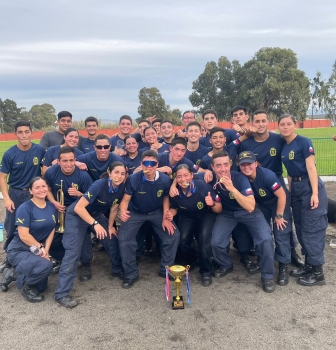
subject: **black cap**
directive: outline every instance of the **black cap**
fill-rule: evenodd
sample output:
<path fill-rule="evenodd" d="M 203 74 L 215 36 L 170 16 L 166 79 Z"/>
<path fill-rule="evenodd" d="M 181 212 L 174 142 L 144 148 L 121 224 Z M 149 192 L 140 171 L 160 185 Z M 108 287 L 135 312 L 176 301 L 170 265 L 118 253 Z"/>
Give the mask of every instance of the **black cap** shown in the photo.
<path fill-rule="evenodd" d="M 238 163 L 238 165 L 241 165 L 243 163 L 252 163 L 256 162 L 256 158 L 254 153 L 250 151 L 244 151 L 239 154 Z"/>

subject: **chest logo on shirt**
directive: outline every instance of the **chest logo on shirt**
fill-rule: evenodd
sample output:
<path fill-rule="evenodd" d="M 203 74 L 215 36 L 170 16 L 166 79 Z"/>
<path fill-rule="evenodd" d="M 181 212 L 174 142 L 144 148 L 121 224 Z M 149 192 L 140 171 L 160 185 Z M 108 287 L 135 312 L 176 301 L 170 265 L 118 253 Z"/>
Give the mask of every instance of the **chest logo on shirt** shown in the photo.
<path fill-rule="evenodd" d="M 229 193 L 229 198 L 233 200 L 235 199 L 234 194 L 230 192 Z"/>
<path fill-rule="evenodd" d="M 260 188 L 259 190 L 259 194 L 261 197 L 265 197 L 266 195 L 266 191 L 265 193 L 264 189 Z"/>
<path fill-rule="evenodd" d="M 201 161 L 201 159 L 197 159 L 196 164 L 198 167 L 200 165 Z"/>
<path fill-rule="evenodd" d="M 52 220 L 53 218 L 54 223 L 56 223 L 56 220 L 55 215 L 52 215 Z"/>
<path fill-rule="evenodd" d="M 157 193 L 157 197 L 161 197 L 163 193 L 163 190 L 159 190 Z"/>
<path fill-rule="evenodd" d="M 270 148 L 270 156 L 276 156 L 276 148 L 272 148 L 274 147 Z"/>
<path fill-rule="evenodd" d="M 35 166 L 38 165 L 38 157 L 34 157 L 33 159 L 33 163 Z"/>
<path fill-rule="evenodd" d="M 24 224 L 25 219 L 23 219 L 17 218 L 17 222 L 21 224 Z"/>
<path fill-rule="evenodd" d="M 289 160 L 294 160 L 294 151 L 293 150 L 289 152 Z"/>
<path fill-rule="evenodd" d="M 77 191 L 78 189 L 78 184 L 73 184 L 73 186 Z"/>
<path fill-rule="evenodd" d="M 200 210 L 204 208 L 204 206 L 203 202 L 199 201 L 197 204 L 197 208 Z"/>
<path fill-rule="evenodd" d="M 112 206 L 118 203 L 118 199 L 115 199 L 112 204 Z"/>

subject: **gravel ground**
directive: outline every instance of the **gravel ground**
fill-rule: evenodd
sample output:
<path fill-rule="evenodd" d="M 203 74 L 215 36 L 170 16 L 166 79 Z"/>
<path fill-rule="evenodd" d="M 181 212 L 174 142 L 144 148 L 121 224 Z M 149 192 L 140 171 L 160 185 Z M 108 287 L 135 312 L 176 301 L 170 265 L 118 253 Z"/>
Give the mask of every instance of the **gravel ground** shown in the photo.
<path fill-rule="evenodd" d="M 53 294 L 57 281 L 57 275 L 52 275 L 43 303 L 31 304 L 25 301 L 13 282 L 7 293 L 0 293 L 1 317 L 0 326 L 0 349 L 73 349 L 204 349 L 208 348 L 221 349 L 334 349 L 336 321 L 335 264 L 336 259 L 335 250 L 329 247 L 330 238 L 336 237 L 336 225 L 329 225 L 327 234 L 325 275 L 327 282 L 325 286 L 310 288 L 299 286 L 294 278 L 290 278 L 290 283 L 284 287 L 277 286 L 275 293 L 269 294 L 262 292 L 259 275 L 249 275 L 239 262 L 239 256 L 233 248 L 231 252 L 234 264 L 234 272 L 221 279 L 215 279 L 209 288 L 202 287 L 199 274 L 196 269 L 191 272 L 191 305 L 186 305 L 184 310 L 171 310 L 171 303 L 165 300 L 165 280 L 157 276 L 159 261 L 158 257 L 142 257 L 140 264 L 140 280 L 129 290 L 122 289 L 120 280 L 110 275 L 110 266 L 106 252 L 100 252 L 94 247 L 95 260 L 92 265 L 93 279 L 84 283 L 76 281 L 73 295 L 81 304 L 74 309 L 69 310 L 59 306 L 53 301 Z M 327 189 L 330 198 L 336 199 L 336 183 L 327 183 Z M 0 220 L 4 218 L 3 201 L 0 201 Z M 185 284 L 182 288 L 182 295 L 187 296 Z M 2 250 L 0 256 L 1 261 L 5 258 Z"/>

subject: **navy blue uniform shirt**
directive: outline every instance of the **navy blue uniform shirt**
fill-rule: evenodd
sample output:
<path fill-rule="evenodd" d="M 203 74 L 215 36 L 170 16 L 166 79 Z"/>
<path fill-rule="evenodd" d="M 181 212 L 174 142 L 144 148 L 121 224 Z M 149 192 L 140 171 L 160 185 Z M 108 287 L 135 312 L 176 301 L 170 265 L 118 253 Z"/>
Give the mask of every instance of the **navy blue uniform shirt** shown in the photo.
<path fill-rule="evenodd" d="M 198 149 L 194 151 L 191 151 L 187 150 L 185 154 L 185 158 L 189 159 L 189 160 L 195 164 L 195 165 L 200 166 L 202 158 L 209 152 L 208 148 L 200 144 Z"/>
<path fill-rule="evenodd" d="M 119 161 L 123 162 L 122 158 L 114 153 L 110 152 L 108 157 L 107 160 L 103 161 L 98 160 L 96 153 L 97 152 L 91 152 L 89 153 L 80 155 L 77 159 L 80 162 L 82 162 L 86 164 L 88 169 L 88 173 L 93 181 L 98 180 L 102 174 L 106 172 L 108 167 L 112 162 Z"/>
<path fill-rule="evenodd" d="M 226 144 L 228 145 L 233 141 L 240 137 L 240 134 L 235 131 L 231 129 L 223 129 L 225 130 Z M 201 144 L 206 147 L 210 150 L 213 148 L 212 145 L 209 140 L 210 140 L 210 135 L 208 132 L 205 137 L 201 137 L 200 140 L 200 144 Z"/>
<path fill-rule="evenodd" d="M 171 183 L 171 180 L 169 176 L 163 173 L 157 172 L 155 181 L 148 181 L 145 177 L 143 171 L 130 175 L 126 181 L 126 186 L 125 193 L 133 197 L 130 200 L 128 209 L 144 214 L 147 214 L 163 208 L 163 197 L 168 196 Z"/>
<path fill-rule="evenodd" d="M 256 172 L 256 179 L 252 182 L 250 181 L 251 186 L 254 193 L 255 198 L 256 202 L 262 203 L 268 201 L 277 199 L 277 197 L 273 194 L 282 187 L 276 174 L 272 171 L 268 169 L 261 167 L 257 167 Z"/>
<path fill-rule="evenodd" d="M 87 191 L 83 195 L 90 204 L 85 209 L 90 213 L 96 213 L 100 212 L 101 213 L 105 211 L 106 209 L 110 209 L 114 204 L 120 204 L 122 198 L 124 194 L 125 187 L 124 183 L 120 184 L 117 188 L 113 190 L 113 194 L 109 192 L 108 179 L 104 178 L 105 179 L 100 179 L 94 182 Z M 76 202 L 71 205 L 74 206 Z"/>
<path fill-rule="evenodd" d="M 269 131 L 269 138 L 263 142 L 259 142 L 255 141 L 254 136 L 248 139 L 241 143 L 239 153 L 243 151 L 250 151 L 254 153 L 259 164 L 262 167 L 272 170 L 276 175 L 281 176 L 283 171 L 282 169 L 281 154 L 282 149 L 285 142 L 283 138 L 278 134 L 273 133 Z"/>
<path fill-rule="evenodd" d="M 30 199 L 19 206 L 16 212 L 16 221 L 15 225 L 24 227 L 29 228 L 29 232 L 38 242 L 42 242 L 46 240 L 50 234 L 52 230 L 56 227 L 56 219 L 57 211 L 53 204 L 49 202 L 46 202 L 46 208 L 41 208 L 37 207 Z M 13 235 L 18 235 L 18 231 L 17 228 Z"/>
<path fill-rule="evenodd" d="M 314 155 L 314 149 L 311 140 L 307 138 L 300 135 L 297 135 L 289 144 L 285 143 L 282 150 L 281 157 L 284 164 L 290 177 L 300 177 L 308 174 L 305 161 L 309 156 Z"/>
<path fill-rule="evenodd" d="M 221 199 L 223 210 L 229 211 L 233 211 L 244 210 L 236 200 L 233 194 L 226 189 L 222 183 L 218 183 L 218 179 L 214 175 L 214 179 L 211 184 L 213 185 L 215 190 L 219 195 Z M 250 183 L 246 176 L 242 174 L 235 171 L 231 171 L 231 180 L 235 188 L 243 195 L 247 197 L 253 195 L 253 191 Z"/>
<path fill-rule="evenodd" d="M 88 138 L 83 138 L 82 141 L 80 148 L 79 148 L 84 154 L 87 153 L 95 151 L 94 147 L 95 143 L 95 140 L 92 140 Z"/>
<path fill-rule="evenodd" d="M 42 160 L 45 154 L 44 148 L 40 145 L 32 143 L 32 145 L 30 149 L 26 151 L 23 151 L 18 148 L 17 145 L 10 147 L 3 155 L 0 167 L 0 171 L 5 174 L 10 174 L 8 181 L 9 186 L 15 188 L 28 188 L 30 180 L 34 177 L 41 175 L 41 168 L 40 168 Z"/>
<path fill-rule="evenodd" d="M 68 189 L 72 187 L 72 183 L 76 189 L 82 193 L 88 190 L 88 189 L 92 184 L 92 180 L 87 172 L 79 169 L 76 166 L 73 173 L 69 175 L 65 175 L 61 170 L 61 167 L 57 164 L 47 169 L 45 175 L 45 179 L 48 185 L 52 190 L 55 199 L 57 199 L 57 192 L 61 187 L 61 180 L 63 180 L 62 186 L 62 190 L 64 194 L 64 205 L 67 207 L 73 203 L 79 197 L 69 196 Z"/>
<path fill-rule="evenodd" d="M 220 202 L 220 198 L 215 192 L 210 184 L 205 183 L 203 179 L 194 179 L 193 182 L 194 186 L 191 190 L 192 195 L 188 197 L 183 193 L 181 188 L 178 185 L 177 187 L 179 191 L 179 196 L 170 197 L 170 207 L 174 209 L 179 209 L 181 213 L 190 214 L 202 214 L 212 209 L 205 203 L 205 198 L 208 194 L 210 192 L 212 199 L 217 202 Z"/>
<path fill-rule="evenodd" d="M 128 173 L 129 175 L 133 174 L 134 170 L 141 164 L 141 158 L 142 150 L 139 150 L 137 156 L 133 158 L 129 158 L 131 157 L 127 154 L 123 156 L 122 157 L 123 161 L 127 168 Z"/>
<path fill-rule="evenodd" d="M 58 145 L 56 146 L 52 146 L 46 151 L 44 159 L 42 160 L 42 164 L 48 167 L 52 166 L 52 162 L 56 159 L 58 158 L 58 154 L 61 147 L 62 146 Z M 76 159 L 78 160 L 78 157 L 83 154 L 83 152 L 76 148 L 74 148 L 74 154 Z"/>
<path fill-rule="evenodd" d="M 184 157 L 173 166 L 170 165 L 170 161 L 169 159 L 170 153 L 163 153 L 158 155 L 159 164 L 158 167 L 169 166 L 172 170 L 172 178 L 176 177 L 175 176 L 176 171 L 176 167 L 181 164 L 187 164 L 190 168 L 193 173 L 197 173 L 199 167 L 193 163 L 188 159 Z"/>

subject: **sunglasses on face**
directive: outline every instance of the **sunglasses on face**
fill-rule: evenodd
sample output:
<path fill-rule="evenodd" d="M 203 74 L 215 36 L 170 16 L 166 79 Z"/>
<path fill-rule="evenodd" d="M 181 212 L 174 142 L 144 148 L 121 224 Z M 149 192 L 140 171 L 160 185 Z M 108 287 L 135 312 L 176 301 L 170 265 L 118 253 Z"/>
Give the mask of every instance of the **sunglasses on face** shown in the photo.
<path fill-rule="evenodd" d="M 110 145 L 96 145 L 95 147 L 100 150 L 103 149 L 105 149 L 106 150 L 110 148 Z"/>
<path fill-rule="evenodd" d="M 153 167 L 157 165 L 159 163 L 156 161 L 143 161 L 142 164 L 143 166 L 147 167 L 151 166 L 149 167 Z"/>

